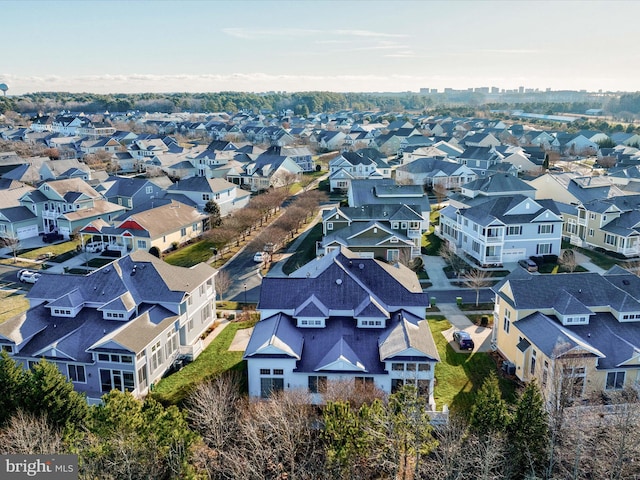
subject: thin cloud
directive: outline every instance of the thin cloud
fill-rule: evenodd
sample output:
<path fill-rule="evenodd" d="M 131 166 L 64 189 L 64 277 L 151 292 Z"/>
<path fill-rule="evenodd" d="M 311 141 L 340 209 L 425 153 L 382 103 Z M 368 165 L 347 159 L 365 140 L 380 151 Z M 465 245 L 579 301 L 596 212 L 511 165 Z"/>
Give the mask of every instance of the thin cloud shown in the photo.
<path fill-rule="evenodd" d="M 307 29 L 284 28 L 280 29 L 249 29 L 241 27 L 228 27 L 222 29 L 222 33 L 238 38 L 250 40 L 262 39 L 272 37 L 276 38 L 281 37 L 305 37 L 319 35 L 325 36 L 330 35 L 337 35 L 349 37 L 372 38 L 407 38 L 408 34 L 400 34 L 363 30 L 329 30 Z"/>

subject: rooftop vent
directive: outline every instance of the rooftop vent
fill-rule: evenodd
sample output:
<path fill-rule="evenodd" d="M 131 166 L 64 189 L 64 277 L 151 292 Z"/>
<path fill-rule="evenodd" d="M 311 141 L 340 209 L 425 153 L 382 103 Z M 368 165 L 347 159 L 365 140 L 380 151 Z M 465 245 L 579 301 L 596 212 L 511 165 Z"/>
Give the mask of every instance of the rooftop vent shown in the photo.
<path fill-rule="evenodd" d="M 335 280 L 335 282 L 337 285 L 341 285 L 342 283 L 342 279 L 339 278 Z"/>
<path fill-rule="evenodd" d="M 358 266 L 360 270 L 364 269 L 364 264 L 362 263 L 361 262 Z"/>

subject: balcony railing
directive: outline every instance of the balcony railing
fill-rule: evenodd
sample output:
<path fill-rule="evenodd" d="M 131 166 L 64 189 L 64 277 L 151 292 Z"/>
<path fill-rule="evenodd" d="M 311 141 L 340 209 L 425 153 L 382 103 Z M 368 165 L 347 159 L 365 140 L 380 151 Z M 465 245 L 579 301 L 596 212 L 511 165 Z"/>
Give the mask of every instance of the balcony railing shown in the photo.
<path fill-rule="evenodd" d="M 501 234 L 500 236 L 487 236 L 483 239 L 485 243 L 494 244 L 504 243 L 504 238 Z"/>

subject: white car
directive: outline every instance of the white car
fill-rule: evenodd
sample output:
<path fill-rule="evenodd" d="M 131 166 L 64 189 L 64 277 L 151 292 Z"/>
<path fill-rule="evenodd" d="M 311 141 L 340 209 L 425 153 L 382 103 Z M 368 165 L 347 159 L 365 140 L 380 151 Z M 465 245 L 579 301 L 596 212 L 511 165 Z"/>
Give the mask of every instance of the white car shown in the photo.
<path fill-rule="evenodd" d="M 21 282 L 26 283 L 35 284 L 39 278 L 40 278 L 41 274 L 33 271 L 27 270 L 20 270 L 18 273 L 18 280 Z"/>
<path fill-rule="evenodd" d="M 253 258 L 254 262 L 259 263 L 261 263 L 265 261 L 266 259 L 266 254 L 263 252 L 256 252 Z"/>
<path fill-rule="evenodd" d="M 94 253 L 101 252 L 103 251 L 105 247 L 103 242 L 97 241 L 95 242 L 91 242 L 86 244 L 85 247 L 85 251 L 90 253 Z"/>

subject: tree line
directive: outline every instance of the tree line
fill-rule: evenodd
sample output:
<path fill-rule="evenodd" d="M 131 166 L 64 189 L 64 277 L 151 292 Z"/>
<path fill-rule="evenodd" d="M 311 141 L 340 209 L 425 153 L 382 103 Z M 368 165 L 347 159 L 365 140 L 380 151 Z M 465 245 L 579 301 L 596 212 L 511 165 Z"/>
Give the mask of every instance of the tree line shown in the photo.
<path fill-rule="evenodd" d="M 113 391 L 103 397 L 102 404 L 89 406 L 53 364 L 43 360 L 26 371 L 4 352 L 0 357 L 0 454 L 76 454 L 79 458 L 79 478 L 124 479 L 319 479 L 451 479 L 635 479 L 640 455 L 640 412 L 636 396 L 621 396 L 605 416 L 601 410 L 564 413 L 560 422 L 554 409 L 546 410 L 542 396 L 535 382 L 526 385 L 513 406 L 503 401 L 495 374 L 487 377 L 470 412 L 454 412 L 447 423 L 433 425 L 425 399 L 410 385 L 388 396 L 370 386 L 336 381 L 324 385 L 326 404 L 313 407 L 306 391 L 280 392 L 265 400 L 251 403 L 241 391 L 241 378 L 232 374 L 222 375 L 197 386 L 181 406 L 163 406 L 150 397 L 140 401 L 128 393 Z"/>

